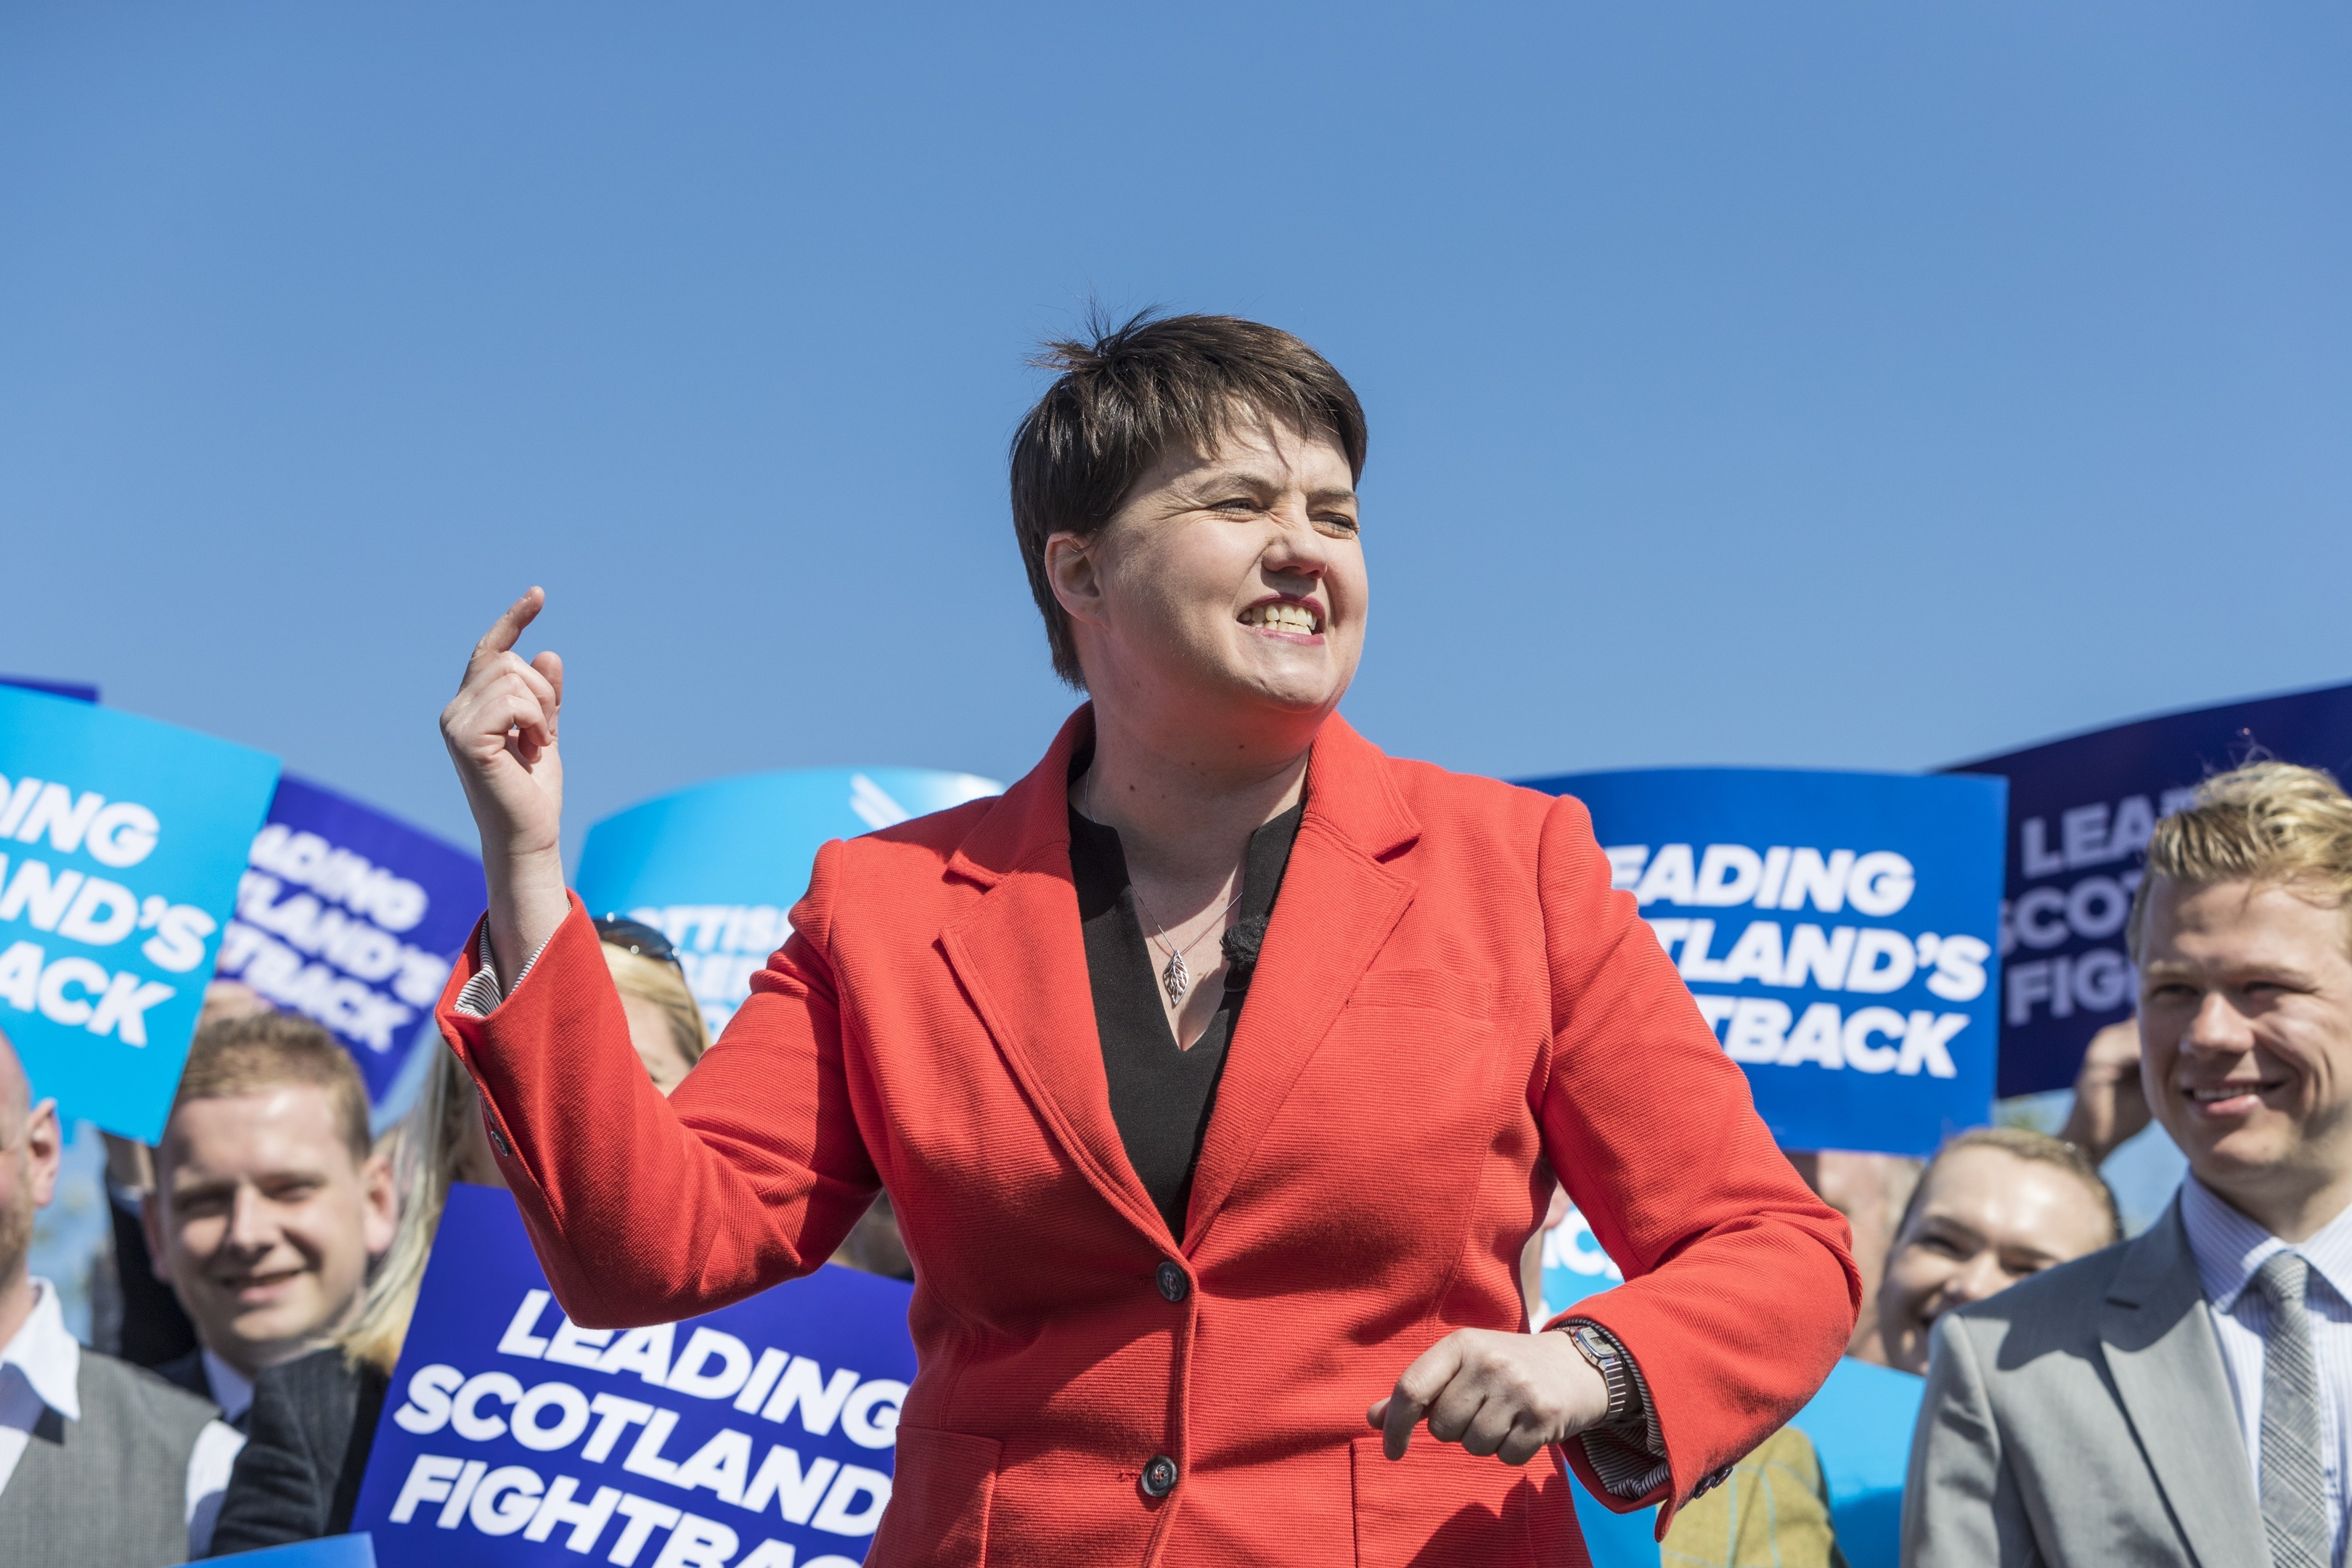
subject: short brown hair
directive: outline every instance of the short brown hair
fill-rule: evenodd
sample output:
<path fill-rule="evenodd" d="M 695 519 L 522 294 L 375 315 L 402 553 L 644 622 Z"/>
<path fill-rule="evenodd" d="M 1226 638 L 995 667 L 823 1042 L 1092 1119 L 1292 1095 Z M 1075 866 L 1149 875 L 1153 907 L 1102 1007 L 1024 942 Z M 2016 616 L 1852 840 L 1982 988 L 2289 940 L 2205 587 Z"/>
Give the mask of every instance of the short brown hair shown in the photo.
<path fill-rule="evenodd" d="M 1354 478 L 1360 479 L 1368 439 L 1363 412 L 1350 385 L 1327 360 L 1294 334 L 1235 317 L 1195 314 L 1158 317 L 1147 310 L 1115 326 L 1103 318 L 1089 318 L 1086 337 L 1048 342 L 1033 363 L 1061 374 L 1017 428 L 1010 457 L 1011 501 L 1016 535 L 1038 607 L 1044 616 L 1055 670 L 1074 688 L 1085 686 L 1069 623 L 1045 574 L 1045 544 L 1056 532 L 1088 537 L 1110 521 L 1144 473 L 1171 447 L 1212 452 L 1239 413 L 1248 413 L 1309 435 L 1328 435 L 1342 448 Z"/>
<path fill-rule="evenodd" d="M 2251 763 L 2203 781 L 2189 805 L 2159 820 L 2147 848 L 2144 875 L 2135 896 L 2126 937 L 2135 963 L 2142 956 L 2149 886 L 2158 878 L 2192 885 L 2240 880 L 2290 887 L 2339 910 L 2352 902 L 2352 799 L 2326 772 L 2271 761 Z"/>
<path fill-rule="evenodd" d="M 2110 1243 L 2123 1239 L 2123 1221 L 2114 1192 L 2086 1152 L 2075 1144 L 2028 1128 L 1998 1126 L 1970 1129 L 1948 1140 L 1922 1173 L 1895 1231 L 1895 1243 L 1899 1245 L 1929 1188 L 1936 1166 L 1954 1152 L 1969 1148 L 1993 1148 L 2021 1160 L 2054 1165 L 2075 1177 L 2098 1202 L 2107 1224 Z"/>
<path fill-rule="evenodd" d="M 173 1103 L 173 1110 L 193 1100 L 228 1098 L 288 1085 L 315 1087 L 325 1090 L 339 1131 L 357 1163 L 370 1158 L 369 1101 L 364 1083 L 352 1057 L 322 1026 L 291 1014 L 265 1012 L 208 1022 L 196 1032 Z"/>

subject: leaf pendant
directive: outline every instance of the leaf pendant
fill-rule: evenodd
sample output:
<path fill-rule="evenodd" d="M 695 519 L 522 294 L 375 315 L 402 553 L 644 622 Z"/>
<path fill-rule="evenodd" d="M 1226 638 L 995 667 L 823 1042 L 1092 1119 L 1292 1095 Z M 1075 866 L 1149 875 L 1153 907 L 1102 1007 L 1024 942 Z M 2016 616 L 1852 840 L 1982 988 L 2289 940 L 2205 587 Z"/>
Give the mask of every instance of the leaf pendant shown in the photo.
<path fill-rule="evenodd" d="M 1172 953 L 1161 975 L 1161 980 L 1171 1007 L 1180 1005 L 1191 984 L 1191 978 L 1182 952 Z"/>

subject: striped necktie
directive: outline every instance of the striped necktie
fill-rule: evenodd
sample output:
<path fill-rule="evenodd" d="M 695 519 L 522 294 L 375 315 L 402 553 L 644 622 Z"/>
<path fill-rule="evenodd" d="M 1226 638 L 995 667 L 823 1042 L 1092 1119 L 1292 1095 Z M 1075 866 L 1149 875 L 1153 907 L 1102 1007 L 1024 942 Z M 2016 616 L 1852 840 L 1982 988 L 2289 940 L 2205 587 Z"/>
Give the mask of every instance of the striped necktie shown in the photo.
<path fill-rule="evenodd" d="M 2313 1332 L 2305 1295 L 2309 1268 L 2304 1258 L 2284 1250 L 2273 1256 L 2257 1273 L 2255 1283 L 2270 1303 L 2271 1323 L 2264 1348 L 2260 1440 L 2260 1500 L 2273 1568 L 2331 1568 L 2333 1558 L 2332 1525 L 2326 1511 L 2318 1382 Z"/>

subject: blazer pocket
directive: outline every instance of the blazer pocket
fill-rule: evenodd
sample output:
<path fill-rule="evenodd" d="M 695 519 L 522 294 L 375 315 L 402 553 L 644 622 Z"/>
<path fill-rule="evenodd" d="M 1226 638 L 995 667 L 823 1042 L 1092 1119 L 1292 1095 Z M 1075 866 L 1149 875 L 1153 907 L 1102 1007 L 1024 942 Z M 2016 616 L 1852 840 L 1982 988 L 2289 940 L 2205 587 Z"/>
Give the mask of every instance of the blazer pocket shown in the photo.
<path fill-rule="evenodd" d="M 1001 1461 L 1002 1444 L 996 1439 L 902 1426 L 898 1433 L 892 1495 L 871 1550 L 871 1561 L 898 1568 L 985 1568 L 994 1478 Z"/>
<path fill-rule="evenodd" d="M 1536 1561 L 1530 1549 L 1527 1514 L 1529 1487 L 1525 1473 L 1492 1457 L 1481 1458 L 1417 1432 L 1403 1459 L 1392 1463 L 1384 1457 L 1380 1436 L 1357 1438 L 1350 1445 L 1357 1568 L 1520 1568 Z M 1529 1463 L 1550 1463 L 1548 1454 Z"/>

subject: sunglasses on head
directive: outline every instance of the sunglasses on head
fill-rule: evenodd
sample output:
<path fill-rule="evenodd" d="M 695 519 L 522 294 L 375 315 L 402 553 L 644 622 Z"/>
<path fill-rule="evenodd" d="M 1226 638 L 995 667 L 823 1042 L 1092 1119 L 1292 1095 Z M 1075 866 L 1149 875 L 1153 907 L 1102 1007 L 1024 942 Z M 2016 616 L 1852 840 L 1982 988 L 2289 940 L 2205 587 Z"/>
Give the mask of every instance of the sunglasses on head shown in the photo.
<path fill-rule="evenodd" d="M 675 946 L 660 931 L 635 919 L 609 913 L 593 921 L 600 941 L 627 952 L 684 969 Z"/>

